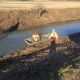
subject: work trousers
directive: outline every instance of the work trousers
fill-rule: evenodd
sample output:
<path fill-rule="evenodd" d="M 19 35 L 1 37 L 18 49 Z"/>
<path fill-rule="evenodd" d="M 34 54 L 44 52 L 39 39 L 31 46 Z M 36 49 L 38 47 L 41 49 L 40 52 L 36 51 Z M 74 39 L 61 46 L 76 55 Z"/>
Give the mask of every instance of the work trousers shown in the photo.
<path fill-rule="evenodd" d="M 53 56 L 56 52 L 56 42 L 55 41 L 51 41 L 50 49 L 49 56 Z"/>

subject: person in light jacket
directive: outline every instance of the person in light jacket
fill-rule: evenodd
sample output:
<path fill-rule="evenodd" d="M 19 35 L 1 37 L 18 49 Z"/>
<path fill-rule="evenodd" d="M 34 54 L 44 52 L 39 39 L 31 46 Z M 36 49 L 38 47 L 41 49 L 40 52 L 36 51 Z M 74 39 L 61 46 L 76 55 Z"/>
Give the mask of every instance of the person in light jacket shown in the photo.
<path fill-rule="evenodd" d="M 56 31 L 54 30 L 56 29 L 53 29 L 49 37 L 50 43 L 51 43 L 50 46 L 50 51 L 49 55 L 51 55 L 55 53 L 56 53 L 56 43 L 58 39 L 58 35 Z"/>
<path fill-rule="evenodd" d="M 32 36 L 32 39 L 35 41 L 40 41 L 41 40 L 41 36 L 39 32 L 35 32 Z"/>

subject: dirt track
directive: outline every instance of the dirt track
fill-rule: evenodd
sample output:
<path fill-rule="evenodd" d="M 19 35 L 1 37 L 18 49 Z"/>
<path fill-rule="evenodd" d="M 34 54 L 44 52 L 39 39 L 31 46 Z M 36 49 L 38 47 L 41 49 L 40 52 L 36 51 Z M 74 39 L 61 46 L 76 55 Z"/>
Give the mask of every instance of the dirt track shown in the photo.
<path fill-rule="evenodd" d="M 67 2 L 69 1 L 65 2 L 64 1 L 62 2 L 57 1 L 47 2 L 33 2 L 27 1 L 29 2 L 25 1 L 27 2 L 21 1 L 20 3 L 19 1 L 15 2 L 11 1 L 12 2 L 0 2 L 0 9 L 30 9 L 37 4 L 41 4 L 44 5 L 45 8 L 50 8 L 48 9 L 55 8 L 61 9 L 64 8 L 80 8 L 80 2 Z"/>

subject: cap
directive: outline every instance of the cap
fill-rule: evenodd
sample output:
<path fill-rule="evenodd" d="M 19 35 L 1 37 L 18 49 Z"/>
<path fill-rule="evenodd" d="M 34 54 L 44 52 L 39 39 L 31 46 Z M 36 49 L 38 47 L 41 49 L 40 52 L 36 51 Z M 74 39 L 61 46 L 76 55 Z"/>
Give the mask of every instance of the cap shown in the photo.
<path fill-rule="evenodd" d="M 52 32 L 55 32 L 55 29 L 53 29 Z"/>

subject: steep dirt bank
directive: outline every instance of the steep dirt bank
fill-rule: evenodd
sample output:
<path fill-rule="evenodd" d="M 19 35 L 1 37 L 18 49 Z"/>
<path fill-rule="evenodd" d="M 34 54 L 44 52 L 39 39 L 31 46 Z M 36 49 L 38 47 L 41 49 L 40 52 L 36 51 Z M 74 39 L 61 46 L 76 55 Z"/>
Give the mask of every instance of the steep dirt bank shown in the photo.
<path fill-rule="evenodd" d="M 68 73 L 71 74 L 70 76 L 69 74 L 70 80 L 71 80 L 74 78 L 71 76 L 75 74 L 76 78 L 75 80 L 80 80 L 79 76 L 80 74 L 80 69 L 76 69 L 75 64 L 78 62 L 80 62 L 80 48 L 79 44 L 76 44 L 76 42 L 73 42 L 73 38 L 74 40 L 75 38 L 76 37 L 79 38 L 80 33 L 79 33 L 74 35 L 70 35 L 67 39 L 67 37 L 61 38 L 60 42 L 58 43 L 57 48 L 56 55 L 55 53 L 51 56 L 49 56 L 49 52 L 50 48 L 49 46 L 42 49 L 42 50 L 35 52 L 31 52 L 31 54 L 25 55 L 20 56 L 7 59 L 5 59 L 2 61 L 0 61 L 0 79 L 3 80 L 34 80 L 32 79 L 37 80 L 64 80 L 64 79 L 60 79 L 58 75 L 58 73 L 59 69 L 63 66 L 72 65 L 74 67 L 75 67 L 76 70 L 72 71 L 72 73 L 70 70 L 70 73 L 68 71 L 67 75 L 68 77 Z M 73 36 L 72 38 L 70 37 Z M 67 78 L 65 79 L 66 80 L 67 80 Z M 78 40 L 80 39 L 78 39 L 76 39 Z M 78 35 L 78 37 L 77 36 Z"/>
<path fill-rule="evenodd" d="M 27 30 L 33 28 L 40 27 L 45 25 L 50 24 L 54 22 L 64 22 L 68 21 L 79 20 L 80 18 L 80 9 L 54 9 L 50 10 L 46 10 L 46 12 L 45 12 L 40 16 L 38 15 L 40 14 L 35 11 L 30 11 L 22 10 L 18 11 L 20 10 L 8 11 L 0 11 L 0 30 L 3 30 L 1 31 L 6 30 L 7 30 L 14 26 L 14 28 L 16 24 L 19 23 L 18 28 L 17 26 L 16 30 Z"/>

